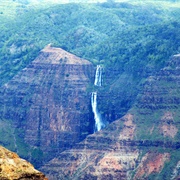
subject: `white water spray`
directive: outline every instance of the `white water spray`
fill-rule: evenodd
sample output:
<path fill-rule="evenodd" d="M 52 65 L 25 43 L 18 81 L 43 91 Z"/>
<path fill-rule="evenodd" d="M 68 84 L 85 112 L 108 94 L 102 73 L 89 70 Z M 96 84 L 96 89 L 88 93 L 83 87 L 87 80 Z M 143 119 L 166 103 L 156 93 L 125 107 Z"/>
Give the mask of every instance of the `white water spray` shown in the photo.
<path fill-rule="evenodd" d="M 102 86 L 102 67 L 99 65 L 97 65 L 95 77 L 94 85 L 97 86 Z"/>
<path fill-rule="evenodd" d="M 93 110 L 95 122 L 95 128 L 94 132 L 101 130 L 104 126 L 105 128 L 105 124 L 103 123 L 101 115 L 98 110 L 97 105 L 97 92 L 92 92 L 91 99 L 92 110 Z M 99 65 L 97 65 L 95 76 L 95 78 L 94 85 L 97 86 L 102 86 L 102 67 Z"/>

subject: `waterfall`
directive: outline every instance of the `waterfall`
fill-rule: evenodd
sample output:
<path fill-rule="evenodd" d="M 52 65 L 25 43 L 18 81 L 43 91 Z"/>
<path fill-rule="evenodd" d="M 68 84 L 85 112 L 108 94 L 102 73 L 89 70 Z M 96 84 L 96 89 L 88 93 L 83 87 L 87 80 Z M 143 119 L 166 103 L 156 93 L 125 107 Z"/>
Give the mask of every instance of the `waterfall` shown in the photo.
<path fill-rule="evenodd" d="M 94 85 L 97 86 L 102 86 L 102 67 L 99 65 L 97 65 L 95 77 Z"/>
<path fill-rule="evenodd" d="M 104 124 L 102 121 L 101 115 L 98 111 L 97 106 L 97 92 L 92 92 L 91 100 L 92 108 L 94 114 L 95 124 L 95 128 L 94 132 L 101 130 L 105 125 Z"/>
<path fill-rule="evenodd" d="M 105 124 L 103 122 L 101 115 L 98 110 L 97 105 L 97 91 L 93 92 L 92 91 L 91 100 L 92 110 L 94 114 L 95 125 L 95 129 L 94 132 L 101 130 L 104 126 L 105 128 Z M 102 67 L 99 65 L 97 65 L 95 76 L 95 78 L 94 85 L 97 86 L 102 86 Z"/>

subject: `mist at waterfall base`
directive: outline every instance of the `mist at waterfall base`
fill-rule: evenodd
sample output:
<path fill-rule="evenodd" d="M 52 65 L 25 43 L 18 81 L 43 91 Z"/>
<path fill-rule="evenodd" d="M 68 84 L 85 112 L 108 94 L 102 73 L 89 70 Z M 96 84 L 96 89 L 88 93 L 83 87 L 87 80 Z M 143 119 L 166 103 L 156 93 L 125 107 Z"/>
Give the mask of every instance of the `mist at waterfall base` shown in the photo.
<path fill-rule="evenodd" d="M 95 126 L 94 132 L 98 131 L 105 127 L 106 125 L 106 124 L 103 120 L 101 115 L 98 110 L 97 105 L 97 91 L 93 92 L 92 93 L 91 98 L 91 102 L 92 110 L 94 114 Z M 96 68 L 95 78 L 94 85 L 96 86 L 100 86 L 98 87 L 102 86 L 102 67 L 99 65 L 98 64 Z"/>

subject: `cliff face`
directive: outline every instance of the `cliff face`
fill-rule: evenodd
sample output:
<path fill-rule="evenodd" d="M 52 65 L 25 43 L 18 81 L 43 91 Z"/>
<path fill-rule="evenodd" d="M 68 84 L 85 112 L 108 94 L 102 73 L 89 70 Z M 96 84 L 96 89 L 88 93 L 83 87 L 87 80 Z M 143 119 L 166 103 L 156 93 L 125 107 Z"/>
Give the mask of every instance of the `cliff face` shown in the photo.
<path fill-rule="evenodd" d="M 94 72 L 95 70 L 92 64 L 88 61 L 77 57 L 59 48 L 55 48 L 48 46 L 41 51 L 39 55 L 29 66 L 24 69 L 0 90 L 0 114 L 3 119 L 12 120 L 13 125 L 19 130 L 20 134 L 18 138 L 20 138 L 31 147 L 38 147 L 41 151 L 46 153 L 46 159 L 49 159 L 48 156 L 53 156 L 57 153 L 63 150 L 71 147 L 71 146 L 85 138 L 89 133 L 93 132 L 92 114 L 90 106 L 90 93 L 87 89 L 94 79 Z"/>
<path fill-rule="evenodd" d="M 7 180 L 21 180 L 25 179 L 32 180 L 48 180 L 43 173 L 40 172 L 35 169 L 34 168 L 31 164 L 23 159 L 22 159 L 16 154 L 0 146 L 0 179 Z"/>
<path fill-rule="evenodd" d="M 164 167 L 166 163 L 170 162 L 171 156 L 169 152 L 158 152 L 158 148 L 162 146 L 156 142 L 151 141 L 147 143 L 140 141 L 134 140 L 135 134 L 136 125 L 134 122 L 135 118 L 133 114 L 128 114 L 121 119 L 112 123 L 105 129 L 95 134 L 89 136 L 82 142 L 77 145 L 73 149 L 62 152 L 57 158 L 55 158 L 40 169 L 45 172 L 50 180 L 67 179 L 73 179 L 71 180 L 80 179 L 95 179 L 99 180 L 110 179 L 122 179 L 120 180 L 134 179 L 134 180 L 147 178 L 152 174 L 161 172 Z M 174 148 L 169 147 L 168 151 L 170 150 L 174 151 Z"/>
<path fill-rule="evenodd" d="M 44 172 L 46 172 L 49 179 L 75 179 L 102 179 L 127 179 L 127 170 L 132 169 L 136 166 L 136 162 L 138 158 L 139 152 L 137 146 L 130 148 L 126 145 L 123 144 L 123 140 L 130 138 L 132 139 L 135 126 L 133 122 L 133 115 L 129 114 L 120 120 L 112 123 L 106 128 L 92 135 L 90 135 L 82 142 L 76 145 L 76 147 L 70 150 L 62 152 L 59 156 L 51 161 L 40 169 Z M 120 133 L 123 129 L 121 123 L 124 124 L 124 136 Z"/>
<path fill-rule="evenodd" d="M 127 112 L 132 106 L 135 100 L 138 93 L 137 88 L 138 83 L 137 79 L 133 78 L 132 74 L 125 72 L 123 73 L 115 69 L 106 69 L 103 75 L 105 75 L 103 77 L 104 83 L 99 92 L 98 95 L 99 101 L 98 99 L 99 104 L 98 104 L 101 111 L 104 119 L 109 122 L 113 122 L 113 121 L 118 119 L 125 115 Z"/>
<path fill-rule="evenodd" d="M 117 120 L 109 125 L 104 129 L 92 135 L 87 135 L 93 132 L 94 121 L 91 109 L 91 104 L 90 100 L 92 87 L 94 80 L 95 70 L 92 64 L 86 60 L 81 59 L 59 48 L 55 48 L 47 46 L 32 63 L 1 88 L 0 93 L 0 112 L 2 128 L 0 130 L 0 143 L 4 143 L 7 147 L 9 142 L 7 139 L 13 139 L 15 150 L 19 152 L 24 150 L 27 158 L 39 165 L 52 158 L 53 159 L 40 168 L 51 180 L 62 179 L 125 179 L 176 179 L 180 174 L 179 165 L 180 131 L 179 123 L 180 115 L 179 111 L 180 95 L 180 55 L 173 56 L 169 61 L 166 66 L 157 73 L 143 80 L 140 86 L 139 94 L 136 99 L 136 92 L 132 95 L 131 90 L 138 83 L 132 84 L 134 77 L 130 77 L 126 74 L 119 75 L 115 83 L 111 83 L 107 91 L 105 91 L 107 86 L 98 88 L 98 107 L 108 121 Z M 108 72 L 105 72 L 107 77 L 104 81 L 111 82 L 111 76 L 108 80 Z M 125 87 L 118 90 L 120 86 L 116 86 L 117 81 Z M 28 146 L 27 147 L 21 146 L 20 142 Z M 6 135 L 7 130 L 11 136 Z M 114 72 L 113 76 L 119 72 Z M 123 118 L 118 118 L 124 114 Z"/>
<path fill-rule="evenodd" d="M 87 136 L 85 140 L 75 146 L 73 149 L 65 151 L 41 168 L 42 171 L 46 173 L 49 179 L 95 179 L 99 180 L 108 179 L 135 179 L 178 179 L 180 173 L 179 164 L 180 160 L 179 151 L 180 146 L 179 137 L 179 123 L 180 115 L 179 111 L 180 95 L 179 91 L 180 87 L 180 56 L 178 55 L 172 57 L 167 66 L 155 75 L 149 77 L 142 83 L 140 92 L 135 104 L 124 117 L 112 123 L 102 130 L 92 135 Z"/>
<path fill-rule="evenodd" d="M 175 55 L 170 59 L 165 68 L 161 69 L 156 76 L 151 76 L 145 80 L 142 86 L 143 91 L 139 95 L 137 99 L 136 107 L 134 108 L 138 116 L 137 118 L 137 122 L 139 125 L 137 129 L 137 138 L 144 139 L 163 139 L 176 141 L 179 140 L 179 123 L 180 115 L 179 111 L 180 99 L 180 95 L 179 91 L 180 87 L 180 55 Z"/>

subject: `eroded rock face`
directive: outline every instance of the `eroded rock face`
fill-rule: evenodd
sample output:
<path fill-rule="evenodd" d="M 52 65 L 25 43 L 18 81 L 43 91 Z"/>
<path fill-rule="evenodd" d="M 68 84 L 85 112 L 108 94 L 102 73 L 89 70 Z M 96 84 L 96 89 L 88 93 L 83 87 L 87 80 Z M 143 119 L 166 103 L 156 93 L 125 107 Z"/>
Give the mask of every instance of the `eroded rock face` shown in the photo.
<path fill-rule="evenodd" d="M 17 154 L 10 151 L 1 146 L 0 147 L 0 179 L 7 180 L 26 180 L 48 180 L 43 173 L 35 169 L 34 168 L 30 163 L 25 160 L 20 158 Z"/>
<path fill-rule="evenodd" d="M 50 156 L 53 156 L 65 149 L 72 147 L 77 142 L 81 141 L 89 134 L 93 132 L 93 119 L 91 109 L 90 96 L 90 92 L 87 91 L 88 87 L 93 83 L 95 70 L 93 66 L 89 61 L 82 59 L 59 48 L 54 48 L 49 45 L 41 51 L 39 55 L 29 66 L 24 69 L 0 90 L 0 100 L 1 104 L 0 109 L 1 118 L 13 120 L 14 126 L 22 132 L 21 137 L 31 147 L 37 147 Z"/>
<path fill-rule="evenodd" d="M 157 74 L 146 79 L 146 80 L 142 85 L 142 91 L 137 99 L 136 106 L 137 122 L 140 126 L 135 130 L 139 131 L 136 133 L 139 134 L 141 128 L 147 131 L 141 134 L 141 135 L 146 133 L 148 135 L 146 138 L 154 136 L 154 140 L 159 138 L 160 139 L 167 138 L 174 139 L 178 140 L 177 136 L 179 136 L 178 134 L 180 114 L 179 112 L 180 104 L 180 95 L 179 91 L 180 87 L 180 56 L 176 55 L 171 58 L 167 64 L 167 66 L 159 71 Z"/>
<path fill-rule="evenodd" d="M 137 164 L 137 160 L 139 155 L 139 151 L 136 146 L 130 148 L 126 145 L 123 144 L 123 140 L 126 140 L 127 138 L 132 139 L 132 135 L 134 131 L 133 119 L 133 115 L 129 114 L 120 120 L 112 123 L 107 128 L 87 137 L 84 141 L 76 145 L 73 149 L 66 151 L 62 152 L 59 156 L 51 161 L 43 167 L 41 169 L 42 171 L 47 173 L 48 178 L 53 180 L 64 179 L 88 179 L 102 179 L 100 180 L 109 179 L 119 179 L 126 180 L 128 177 L 128 171 L 135 168 Z M 123 123 L 125 128 L 123 132 L 127 131 L 127 136 L 121 136 L 120 132 L 124 129 L 119 121 Z M 128 130 L 132 129 L 132 131 Z"/>
<path fill-rule="evenodd" d="M 136 173 L 133 179 L 136 180 L 140 179 L 144 179 L 148 177 L 150 174 L 155 173 L 159 173 L 162 169 L 164 166 L 166 161 L 169 161 L 170 157 L 170 154 L 168 153 L 162 153 L 164 154 L 158 153 L 149 153 L 145 154 L 141 161 L 141 162 L 137 168 Z"/>
<path fill-rule="evenodd" d="M 174 122 L 174 120 L 172 112 L 165 112 L 162 118 L 161 117 L 162 122 L 162 126 L 160 126 L 160 129 L 164 136 L 167 136 L 173 138 L 175 137 L 178 131 L 178 130 L 175 125 Z"/>

